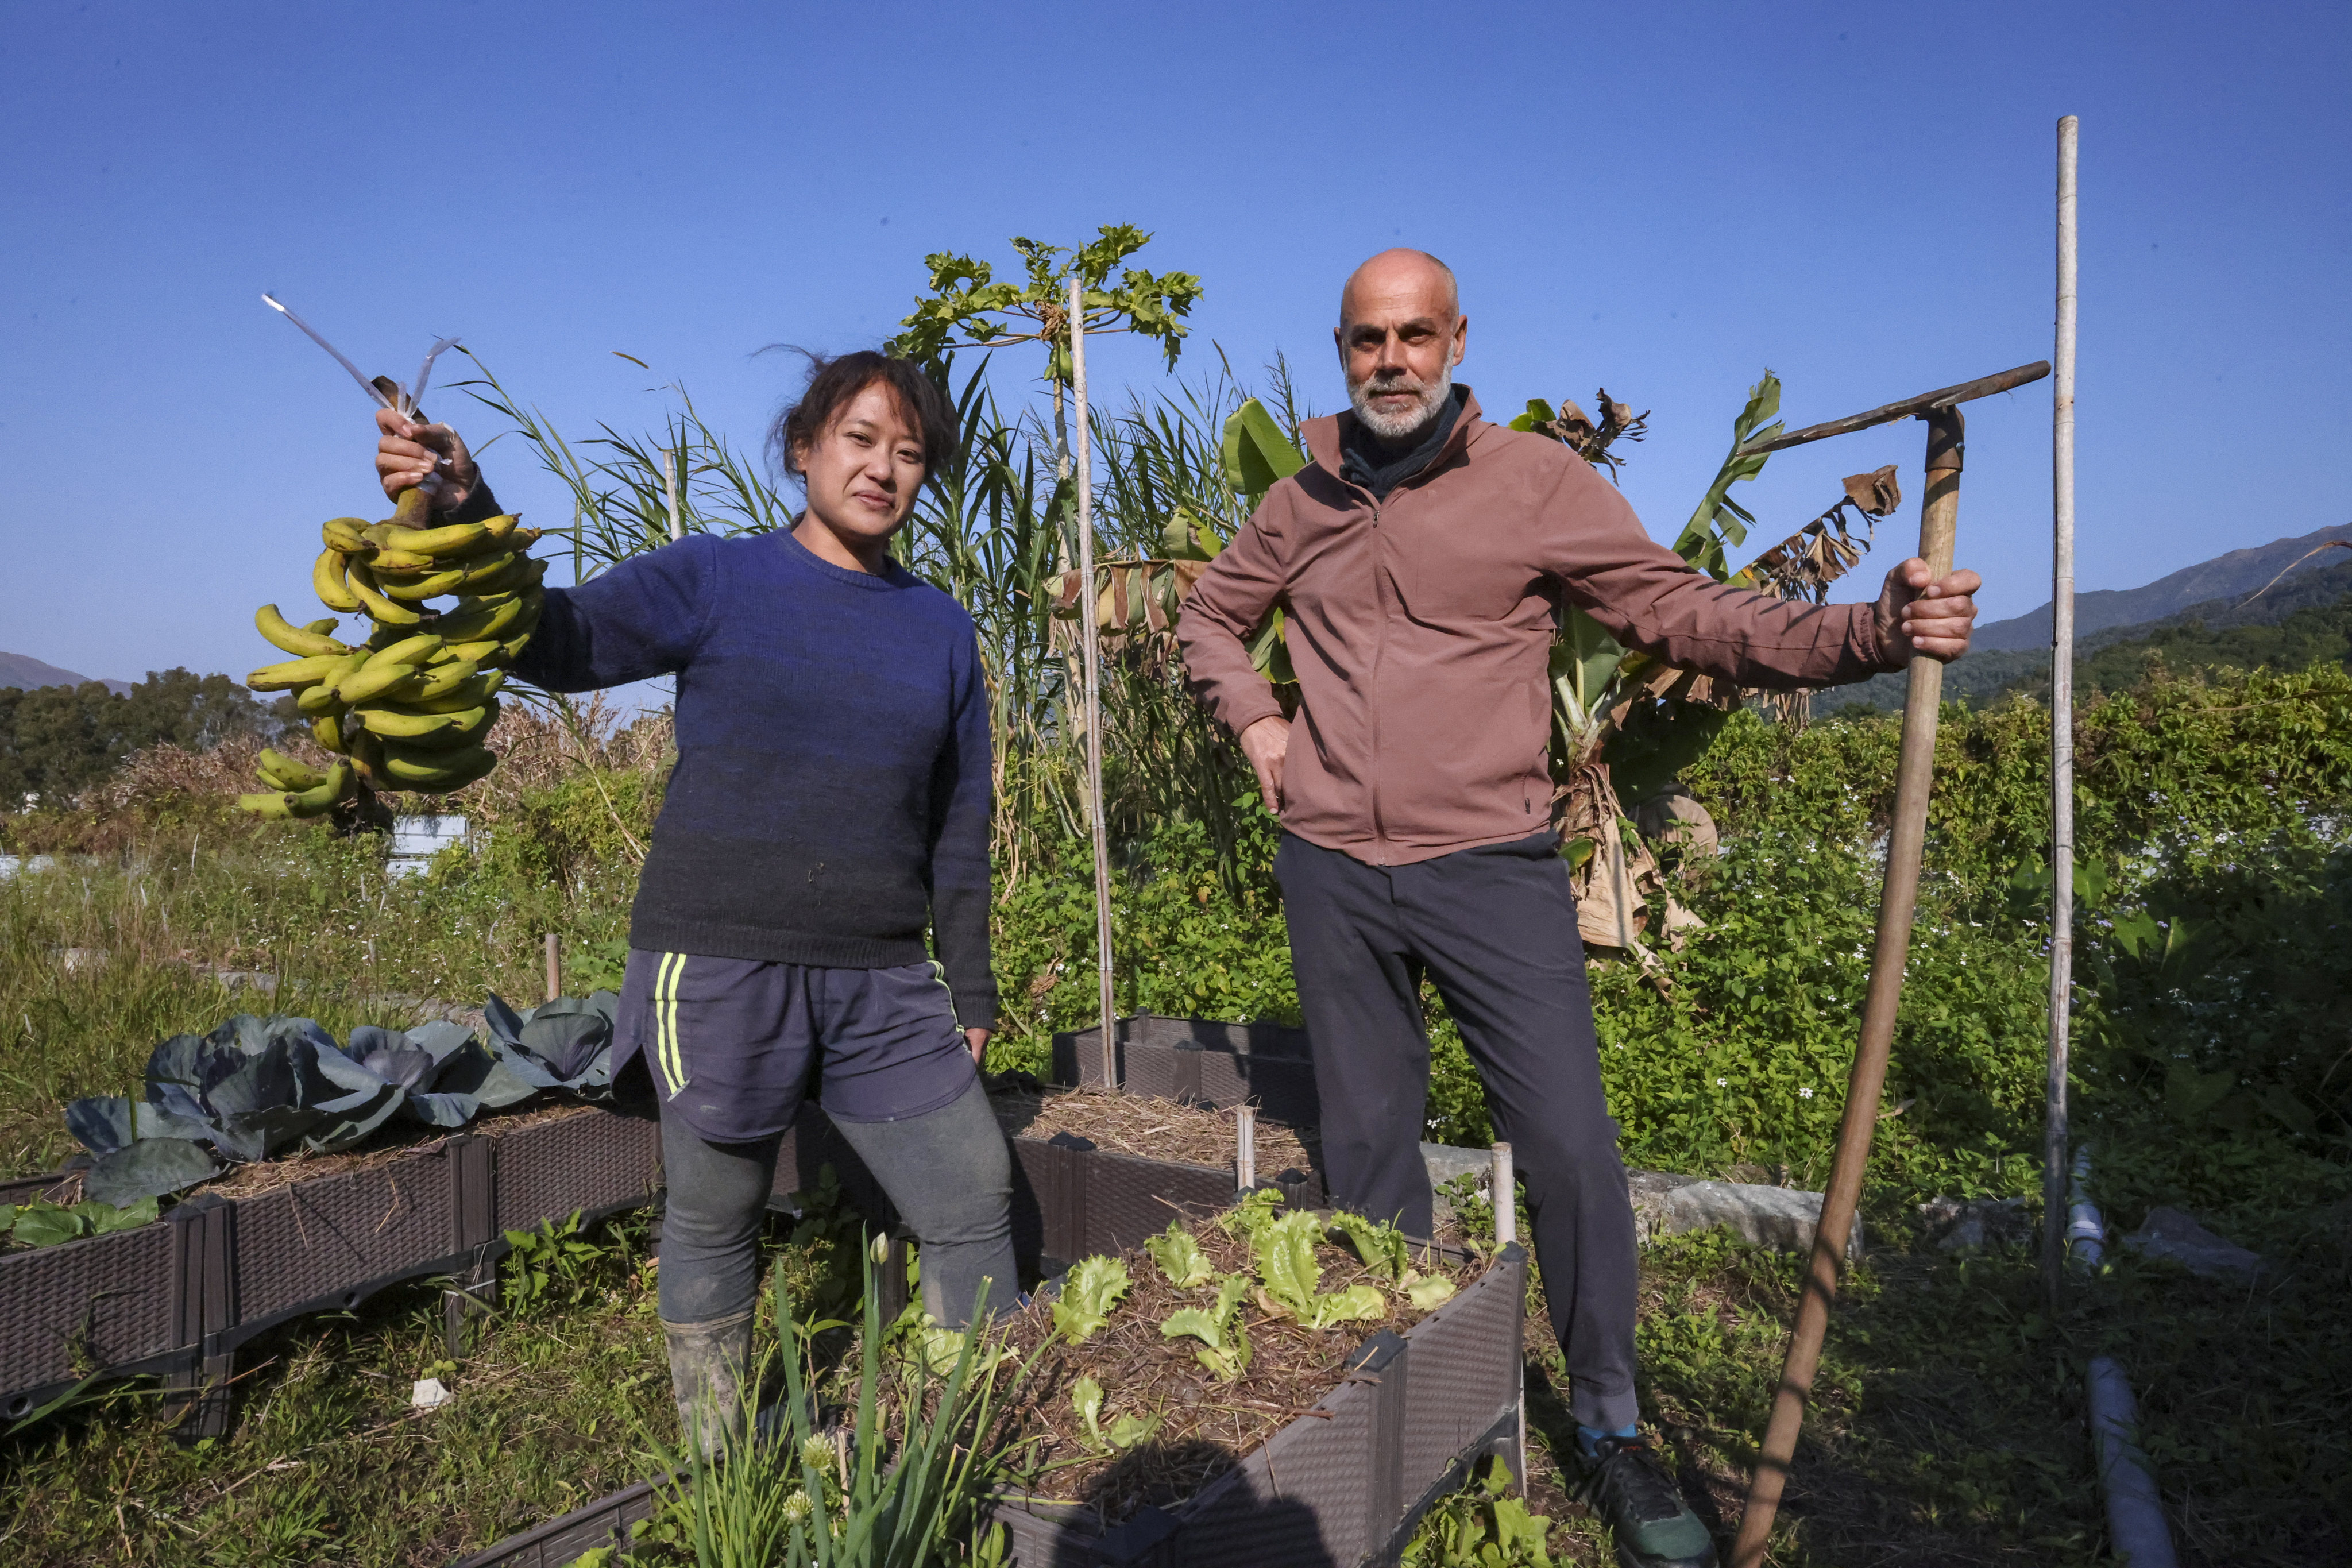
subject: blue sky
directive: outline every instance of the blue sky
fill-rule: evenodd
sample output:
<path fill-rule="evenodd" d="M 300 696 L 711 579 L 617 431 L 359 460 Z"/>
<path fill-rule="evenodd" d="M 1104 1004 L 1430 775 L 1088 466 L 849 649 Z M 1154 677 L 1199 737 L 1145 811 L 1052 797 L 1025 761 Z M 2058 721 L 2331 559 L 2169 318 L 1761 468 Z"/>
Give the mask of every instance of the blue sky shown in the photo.
<path fill-rule="evenodd" d="M 181 664 L 238 673 L 275 656 L 250 630 L 255 604 L 303 605 L 320 518 L 373 510 L 368 408 L 340 370 L 257 301 L 273 289 L 370 370 L 408 376 L 433 335 L 456 332 L 565 430 L 658 425 L 671 379 L 748 445 L 790 386 L 772 342 L 847 349 L 887 336 L 921 286 L 923 253 L 945 247 L 1006 260 L 1012 234 L 1066 241 L 1118 220 L 1157 232 L 1142 260 L 1203 278 L 1186 370 L 1290 355 L 1322 408 L 1341 401 L 1328 344 L 1339 279 L 1361 256 L 1391 243 L 1424 246 L 1455 265 L 1473 324 L 1465 379 L 1491 410 L 1605 386 L 1653 417 L 1622 482 L 1654 534 L 1672 537 L 1712 472 L 1746 387 L 1767 364 L 1782 374 L 1790 422 L 1811 423 L 2050 353 L 2053 121 L 2083 117 L 2082 586 L 2129 587 L 2219 552 L 2352 519 L 2341 489 L 2352 268 L 2352 8 L 2337 5 L 992 6 L 127 5 L 10 5 L 0 39 L 0 454 L 8 570 L 0 647 L 103 677 Z M 2020 614 L 2048 596 L 2048 384 L 1973 406 L 1960 555 L 1986 574 L 1988 615 Z M 1909 423 L 1780 456 L 1745 497 L 1775 537 L 1822 510 L 1843 474 L 1897 461 L 1910 500 L 1882 538 L 1915 531 L 1921 426 Z M 490 456 L 502 498 L 543 524 L 569 517 L 553 486 L 501 447 Z M 1097 383 L 1150 387 L 1157 359 L 1119 342 L 1095 350 Z M 481 440 L 495 426 L 447 395 L 427 404 Z"/>

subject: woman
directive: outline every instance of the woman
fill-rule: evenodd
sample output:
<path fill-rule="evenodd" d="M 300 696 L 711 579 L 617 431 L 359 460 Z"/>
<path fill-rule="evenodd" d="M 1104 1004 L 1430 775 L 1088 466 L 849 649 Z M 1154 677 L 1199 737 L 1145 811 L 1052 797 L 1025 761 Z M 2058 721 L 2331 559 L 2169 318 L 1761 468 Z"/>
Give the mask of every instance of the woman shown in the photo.
<path fill-rule="evenodd" d="M 684 1429 L 708 1451 L 741 1421 L 738 1378 L 750 1352 L 757 1284 L 756 1244 L 782 1137 L 819 1075 L 824 1108 L 921 1240 L 924 1307 L 947 1327 L 964 1327 L 984 1279 L 1000 1304 L 1016 1289 L 1009 1222 L 1010 1157 L 975 1072 L 997 1010 L 989 945 L 991 738 L 974 626 L 959 604 L 896 564 L 887 548 L 956 437 L 952 415 L 934 385 L 909 363 L 863 351 L 814 364 L 803 398 L 775 421 L 770 445 L 806 492 L 807 509 L 789 533 L 691 537 L 623 563 L 582 586 L 548 590 L 541 623 L 512 674 L 551 691 L 572 692 L 675 675 L 677 759 L 640 880 L 616 1034 L 615 1075 L 640 1062 L 657 1100 L 667 1192 L 658 1300 Z M 388 495 L 428 481 L 452 521 L 494 516 L 498 506 L 457 433 L 383 410 L 377 467 Z"/>

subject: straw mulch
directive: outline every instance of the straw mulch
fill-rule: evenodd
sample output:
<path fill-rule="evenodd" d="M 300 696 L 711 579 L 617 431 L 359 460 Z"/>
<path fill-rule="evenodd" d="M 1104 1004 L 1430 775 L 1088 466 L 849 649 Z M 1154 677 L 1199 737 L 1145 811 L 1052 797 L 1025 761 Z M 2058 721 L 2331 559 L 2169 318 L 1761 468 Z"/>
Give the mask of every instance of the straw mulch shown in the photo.
<path fill-rule="evenodd" d="M 1124 1254 L 1133 1288 L 1105 1327 L 1077 1346 L 1058 1340 L 1030 1361 L 1052 1329 L 1051 1304 L 1042 1296 L 1003 1323 L 1007 1342 L 1026 1366 L 1009 1390 L 996 1437 L 1018 1445 L 1011 1478 L 1038 1500 L 1092 1506 L 1106 1528 L 1148 1504 L 1168 1506 L 1194 1494 L 1324 1397 L 1341 1381 L 1347 1357 L 1379 1330 L 1402 1332 L 1425 1316 L 1401 1295 L 1386 1291 L 1388 1318 L 1312 1331 L 1245 1301 L 1240 1311 L 1254 1350 L 1248 1372 L 1235 1384 L 1222 1383 L 1195 1359 L 1196 1339 L 1164 1337 L 1160 1324 L 1180 1308 L 1213 1304 L 1213 1285 L 1179 1291 L 1145 1251 Z M 1070 1388 L 1081 1375 L 1090 1375 L 1108 1391 L 1098 1422 L 1106 1430 L 1122 1415 L 1158 1418 L 1155 1433 L 1127 1452 L 1093 1453 L 1070 1401 Z M 1204 1219 L 1192 1226 L 1205 1256 L 1223 1273 L 1248 1272 L 1253 1265 L 1248 1247 Z M 1351 1251 L 1327 1245 L 1318 1249 L 1324 1292 L 1370 1279 Z M 1480 1263 L 1449 1263 L 1433 1251 L 1414 1260 L 1423 1274 L 1445 1274 L 1462 1288 L 1483 1271 Z"/>
<path fill-rule="evenodd" d="M 1140 1157 L 1231 1170 L 1235 1164 L 1235 1125 L 1233 1112 L 1096 1089 L 1034 1089 L 1002 1085 L 992 1091 L 992 1104 L 1007 1135 L 1045 1139 L 1065 1131 L 1089 1139 L 1099 1148 Z M 1255 1123 L 1256 1168 L 1262 1177 L 1271 1177 L 1286 1169 L 1311 1170 L 1319 1161 L 1319 1147 L 1313 1129 L 1296 1129 L 1261 1118 Z"/>

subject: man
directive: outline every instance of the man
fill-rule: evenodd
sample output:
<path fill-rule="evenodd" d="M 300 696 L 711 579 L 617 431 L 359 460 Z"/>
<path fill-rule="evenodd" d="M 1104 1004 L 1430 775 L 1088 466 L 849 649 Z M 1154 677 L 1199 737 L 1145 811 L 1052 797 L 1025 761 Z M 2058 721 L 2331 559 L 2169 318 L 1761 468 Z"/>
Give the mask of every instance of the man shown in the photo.
<path fill-rule="evenodd" d="M 1914 649 L 1945 659 L 1966 651 L 1979 578 L 1964 570 L 1937 580 L 1917 558 L 1895 567 L 1874 605 L 1792 605 L 1716 584 L 1652 541 L 1618 491 L 1557 441 L 1490 425 L 1450 373 L 1464 358 L 1468 332 L 1451 269 L 1422 251 L 1391 250 L 1366 261 L 1346 283 L 1335 337 L 1353 412 L 1306 424 L 1310 465 L 1278 484 L 1186 599 L 1179 632 L 1195 692 L 1238 738 L 1284 830 L 1276 863 L 1322 1105 L 1324 1157 L 1334 1202 L 1427 1236 L 1433 1196 L 1419 1151 L 1429 1067 L 1418 985 L 1433 979 L 1484 1079 L 1496 1134 L 1514 1143 L 1554 1328 L 1567 1362 L 1590 1500 L 1612 1527 L 1622 1560 L 1648 1566 L 1712 1563 L 1710 1542 L 1641 1438 L 1633 1380 L 1636 1245 L 1625 1177 L 1605 1102 L 1568 872 L 1549 827 L 1548 654 L 1561 601 L 1584 608 L 1625 645 L 1748 687 L 1829 686 L 1902 667 Z M 1279 604 L 1302 698 L 1297 735 L 1242 641 Z"/>

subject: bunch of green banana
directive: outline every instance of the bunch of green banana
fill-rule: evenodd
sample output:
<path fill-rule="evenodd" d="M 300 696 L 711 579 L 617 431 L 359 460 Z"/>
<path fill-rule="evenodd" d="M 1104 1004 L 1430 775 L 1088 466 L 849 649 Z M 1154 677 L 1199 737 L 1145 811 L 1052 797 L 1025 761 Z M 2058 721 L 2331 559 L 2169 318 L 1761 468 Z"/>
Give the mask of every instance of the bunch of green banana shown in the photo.
<path fill-rule="evenodd" d="M 334 639 L 332 617 L 295 627 L 271 604 L 257 612 L 256 626 L 266 639 L 295 658 L 252 672 L 246 684 L 256 691 L 292 691 L 320 747 L 347 760 L 322 775 L 269 752 L 263 754 L 262 773 L 271 792 L 241 797 L 240 806 L 269 817 L 315 816 L 366 786 L 383 791 L 453 792 L 487 775 L 497 760 L 481 743 L 500 710 L 495 697 L 539 621 L 546 563 L 526 554 L 541 531 L 521 528 L 514 516 L 431 528 L 429 499 L 419 489 L 402 493 L 393 517 L 373 524 L 345 517 L 321 525 L 323 549 L 313 567 L 313 586 L 328 609 L 367 616 L 371 633 L 357 647 Z M 433 600 L 456 601 L 436 611 Z"/>

